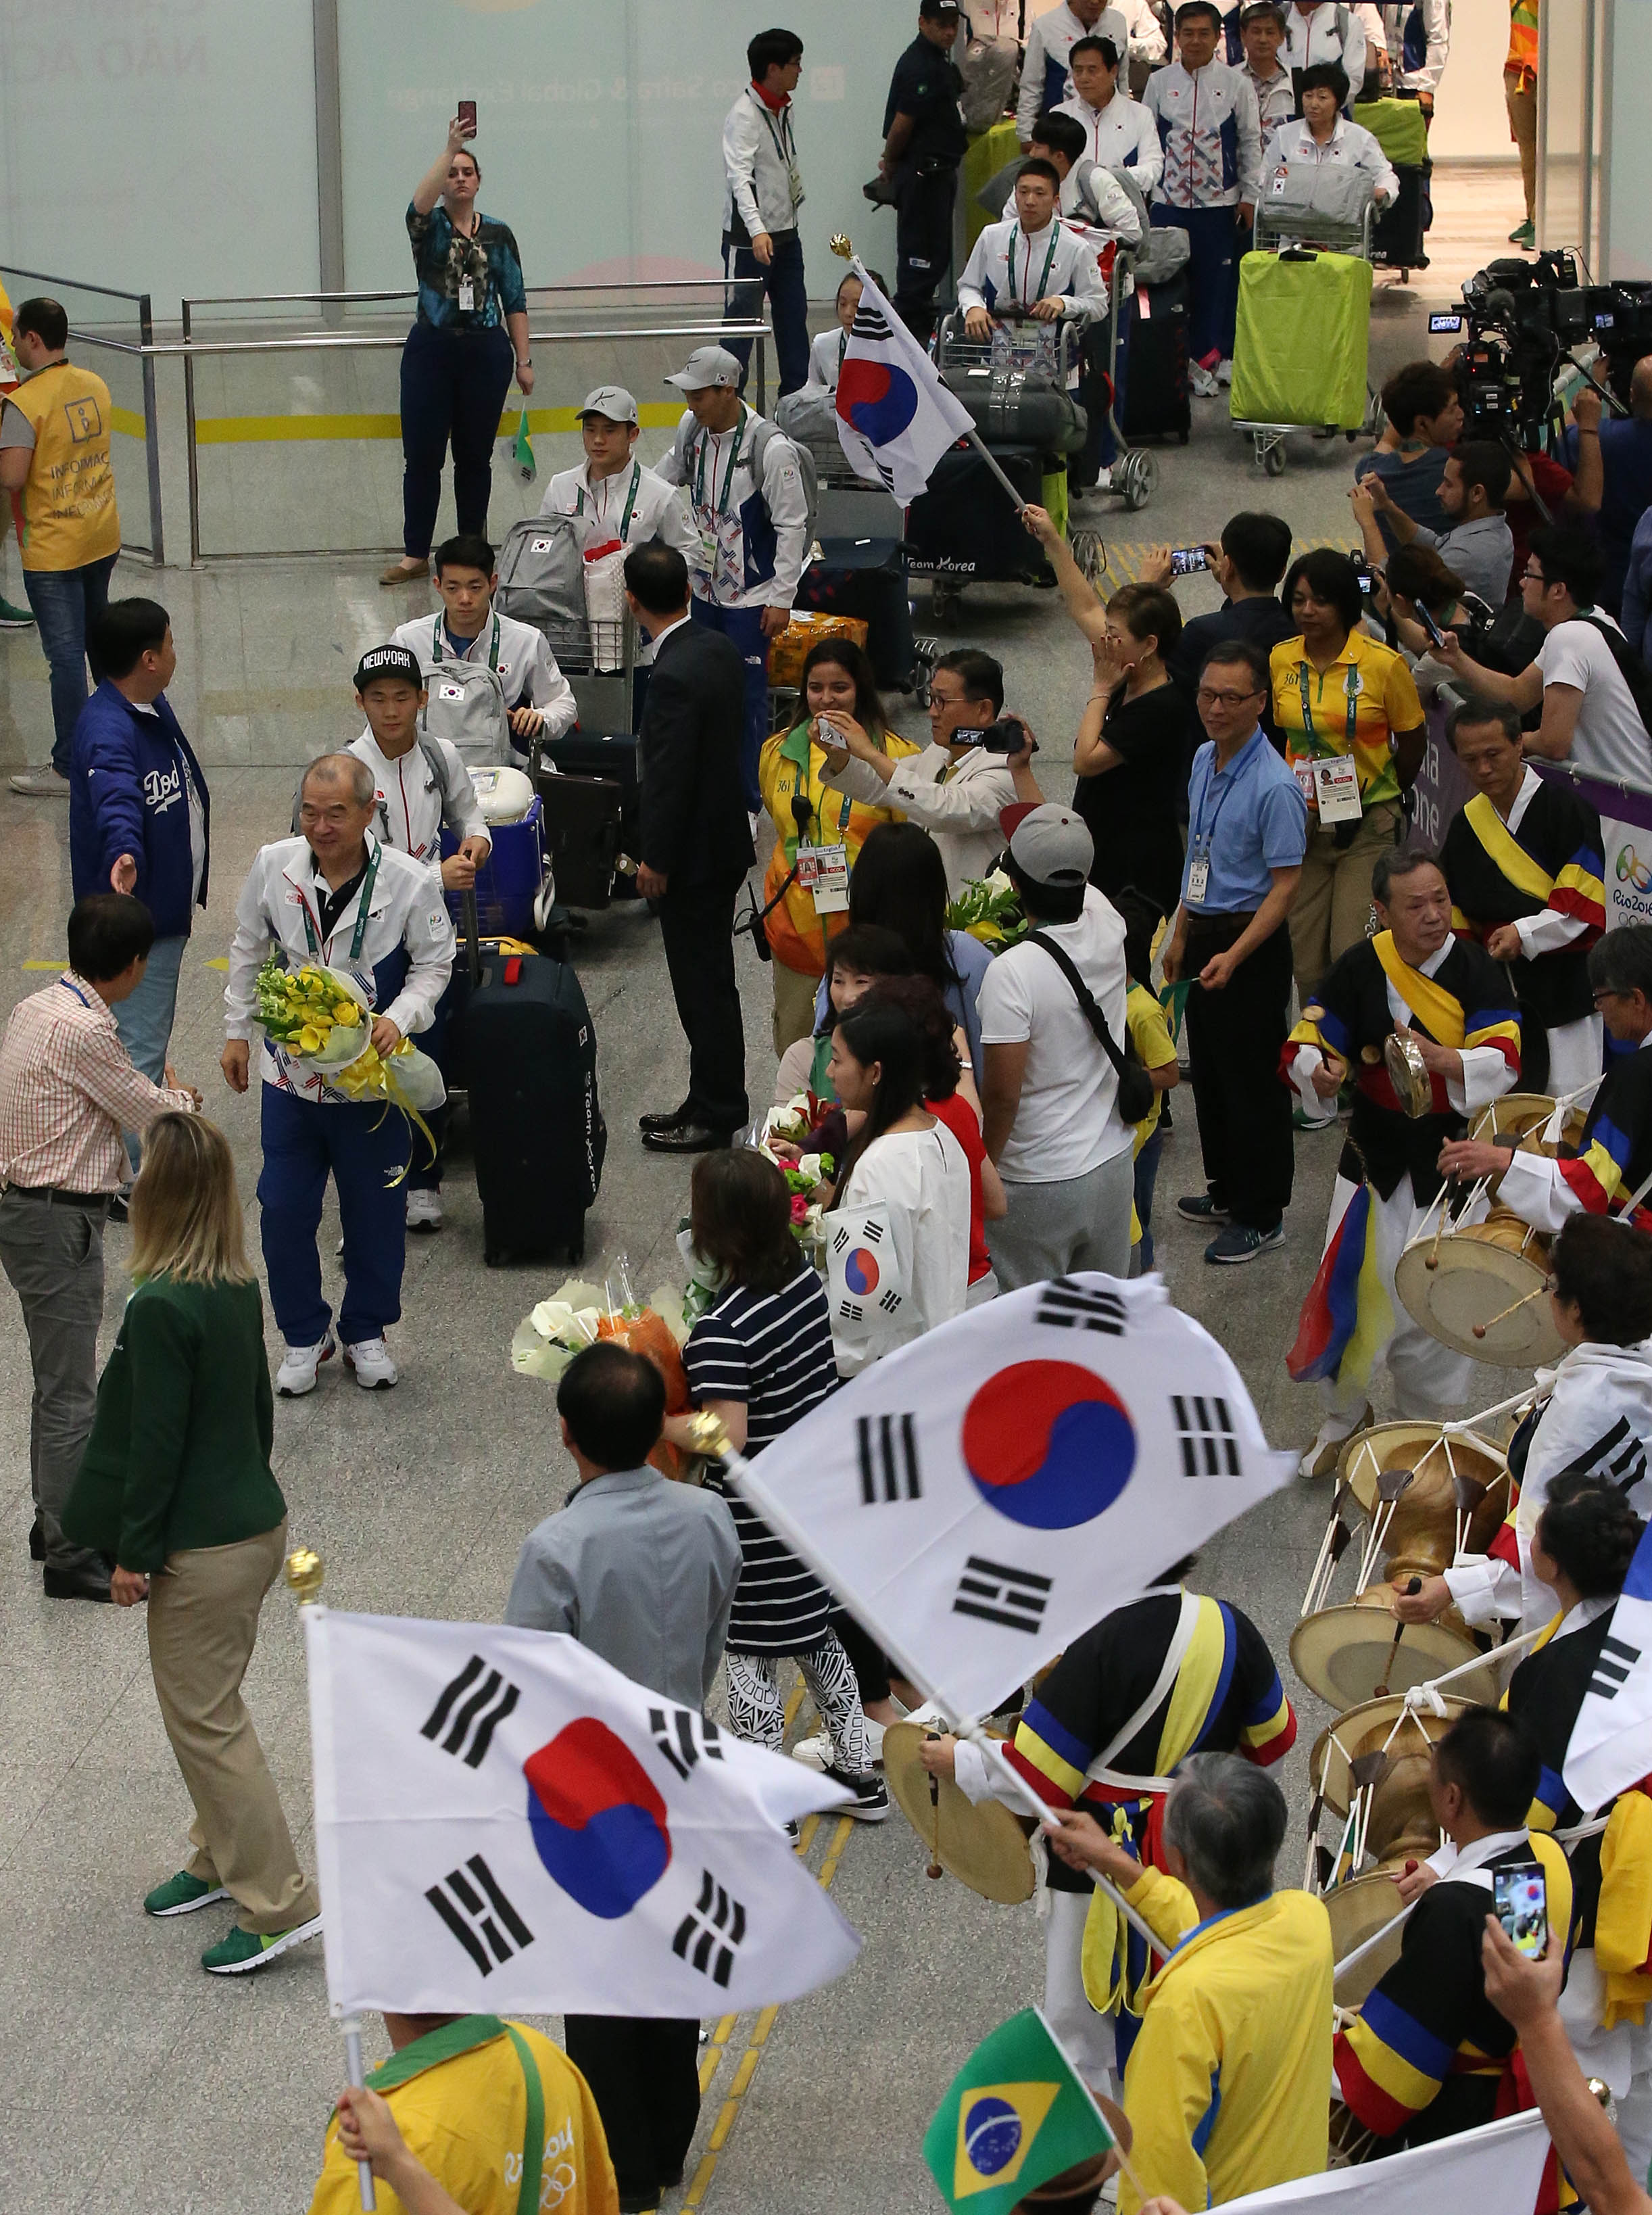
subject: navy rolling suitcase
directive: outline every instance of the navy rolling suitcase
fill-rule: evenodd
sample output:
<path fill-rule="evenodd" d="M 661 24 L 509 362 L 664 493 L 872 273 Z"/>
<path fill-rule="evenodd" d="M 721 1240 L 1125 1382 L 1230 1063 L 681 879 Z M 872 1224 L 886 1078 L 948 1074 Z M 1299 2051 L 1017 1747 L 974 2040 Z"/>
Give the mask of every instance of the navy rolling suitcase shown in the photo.
<path fill-rule="evenodd" d="M 485 1260 L 491 1267 L 511 1259 L 560 1259 L 576 1264 L 584 1257 L 585 1215 L 598 1191 L 607 1140 L 597 1090 L 594 1028 L 577 975 L 570 965 L 535 954 L 483 956 L 462 1019 L 474 1165 L 484 1218 Z"/>
<path fill-rule="evenodd" d="M 1144 438 L 1176 436 L 1184 445 L 1190 438 L 1191 418 L 1189 378 L 1188 328 L 1189 285 L 1185 272 L 1152 285 L 1139 283 L 1129 304 L 1130 326 L 1122 426 L 1126 440 L 1133 443 Z"/>
<path fill-rule="evenodd" d="M 966 444 L 949 450 L 937 464 L 927 489 L 910 504 L 908 518 L 908 550 L 911 568 L 949 583 L 1039 580 L 1046 568 L 1042 549 L 1020 522 L 1019 515 L 977 448 Z M 1025 501 L 1041 504 L 1043 495 L 1044 457 L 1037 449 L 994 448 L 994 458 Z"/>
<path fill-rule="evenodd" d="M 821 538 L 821 558 L 805 569 L 794 601 L 797 609 L 861 619 L 867 623 L 867 651 L 879 689 L 909 690 L 915 683 L 915 645 L 905 544 L 899 539 L 879 537 L 856 540 Z"/>
<path fill-rule="evenodd" d="M 1399 183 L 1398 194 L 1388 207 L 1378 210 L 1373 230 L 1372 258 L 1374 266 L 1406 271 L 1429 266 L 1425 234 L 1431 220 L 1431 162 L 1415 165 L 1394 163 Z"/>

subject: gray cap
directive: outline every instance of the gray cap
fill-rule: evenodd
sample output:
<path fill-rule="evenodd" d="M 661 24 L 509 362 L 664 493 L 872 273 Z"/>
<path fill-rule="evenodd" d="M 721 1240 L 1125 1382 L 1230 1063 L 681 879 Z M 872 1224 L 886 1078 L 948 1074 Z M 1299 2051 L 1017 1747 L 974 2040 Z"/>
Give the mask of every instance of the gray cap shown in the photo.
<path fill-rule="evenodd" d="M 576 414 L 580 418 L 595 414 L 614 422 L 639 425 L 639 418 L 637 401 L 629 390 L 616 385 L 604 385 L 591 391 Z"/>
<path fill-rule="evenodd" d="M 713 345 L 695 348 L 682 371 L 664 380 L 686 393 L 714 387 L 738 390 L 743 372 L 739 359 L 725 349 Z"/>
<path fill-rule="evenodd" d="M 1029 807 L 1014 825 L 1008 839 L 1009 852 L 1022 874 L 1033 883 L 1059 887 L 1086 882 L 1094 857 L 1093 840 L 1087 825 L 1074 812 L 1055 802 Z"/>

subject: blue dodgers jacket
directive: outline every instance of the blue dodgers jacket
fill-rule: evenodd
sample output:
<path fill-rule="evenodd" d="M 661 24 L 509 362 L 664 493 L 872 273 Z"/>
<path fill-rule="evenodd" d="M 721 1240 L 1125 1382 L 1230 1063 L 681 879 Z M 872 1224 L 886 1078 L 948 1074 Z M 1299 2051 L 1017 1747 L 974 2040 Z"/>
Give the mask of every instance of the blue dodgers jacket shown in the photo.
<path fill-rule="evenodd" d="M 200 797 L 210 849 L 210 793 L 198 762 L 164 695 L 156 697 L 153 717 L 133 707 L 111 681 L 101 682 L 80 715 L 74 733 L 70 791 L 70 842 L 74 898 L 110 890 L 110 869 L 122 854 L 132 853 L 137 862 L 136 896 L 150 910 L 157 937 L 187 936 L 192 926 L 193 870 L 185 767 Z M 209 870 L 204 867 L 198 905 L 206 905 Z"/>

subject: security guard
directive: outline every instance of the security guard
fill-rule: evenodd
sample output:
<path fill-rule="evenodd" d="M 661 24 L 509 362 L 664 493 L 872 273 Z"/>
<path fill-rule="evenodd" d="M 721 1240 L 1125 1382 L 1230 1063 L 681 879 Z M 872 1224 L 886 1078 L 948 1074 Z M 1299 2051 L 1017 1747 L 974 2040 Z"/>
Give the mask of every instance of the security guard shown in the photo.
<path fill-rule="evenodd" d="M 512 740 L 525 752 L 537 736 L 560 737 L 578 720 L 574 696 L 541 630 L 494 611 L 492 599 L 498 583 L 493 547 L 478 533 L 459 533 L 437 548 L 433 559 L 436 587 L 443 603 L 441 613 L 424 615 L 396 629 L 392 641 L 412 651 L 426 673 L 434 672 L 444 660 L 466 660 L 492 666 L 500 679 Z"/>
<path fill-rule="evenodd" d="M 630 391 L 616 385 L 603 385 L 590 393 L 578 413 L 586 459 L 579 466 L 553 476 L 538 512 L 573 517 L 581 555 L 590 559 L 611 548 L 629 547 L 658 537 L 692 560 L 698 554 L 699 543 L 682 492 L 634 458 L 639 432 L 639 404 Z"/>
<path fill-rule="evenodd" d="M 920 0 L 918 36 L 895 64 L 884 120 L 884 144 L 878 170 L 896 192 L 897 263 L 893 306 L 920 342 L 927 346 L 934 322 L 933 295 L 949 265 L 958 169 L 967 144 L 960 108 L 962 77 L 950 57 L 961 21 L 958 0 Z"/>
<path fill-rule="evenodd" d="M 452 924 L 428 867 L 382 844 L 370 829 L 376 805 L 375 777 L 367 764 L 349 754 L 327 754 L 311 764 L 300 786 L 301 835 L 266 844 L 256 856 L 238 900 L 225 996 L 227 1042 L 220 1062 L 232 1090 L 248 1089 L 257 970 L 273 948 L 288 967 L 313 964 L 336 968 L 358 982 L 373 1014 L 371 1044 L 384 1056 L 406 1035 L 427 1029 L 450 976 L 456 942 Z M 364 1389 L 388 1389 L 398 1380 L 382 1334 L 400 1316 L 406 1222 L 399 1175 L 407 1157 L 410 1125 L 378 1101 L 352 1101 L 317 1075 L 302 1072 L 281 1047 L 266 1039 L 262 1056 L 260 1211 L 262 1242 L 272 1308 L 285 1343 L 276 1389 L 291 1397 L 314 1390 L 319 1365 L 335 1351 L 332 1313 L 322 1296 L 316 1232 L 328 1172 L 334 1177 L 344 1237 L 345 1294 L 339 1317 L 346 1361 Z"/>

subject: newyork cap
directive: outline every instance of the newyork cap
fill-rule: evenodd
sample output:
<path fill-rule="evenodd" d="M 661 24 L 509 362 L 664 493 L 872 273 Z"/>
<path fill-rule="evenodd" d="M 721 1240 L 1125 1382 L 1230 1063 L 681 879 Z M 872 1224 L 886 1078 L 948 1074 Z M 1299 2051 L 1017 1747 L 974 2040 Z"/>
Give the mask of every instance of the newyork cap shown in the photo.
<path fill-rule="evenodd" d="M 738 390 L 743 371 L 738 359 L 725 349 L 713 345 L 694 349 L 682 370 L 664 380 L 686 393 L 716 387 Z"/>
<path fill-rule="evenodd" d="M 1022 875 L 1032 883 L 1066 887 L 1086 882 L 1094 856 L 1093 840 L 1085 821 L 1069 809 L 1054 802 L 1031 806 L 1022 805 L 1002 811 L 999 822 L 1007 837 L 1009 852 Z"/>
<path fill-rule="evenodd" d="M 425 689 L 425 678 L 417 657 L 408 647 L 392 643 L 372 649 L 363 655 L 355 671 L 354 685 L 359 695 L 372 680 L 388 678 L 402 679 L 420 691 Z"/>
<path fill-rule="evenodd" d="M 576 414 L 581 419 L 590 415 L 597 415 L 615 423 L 639 425 L 638 402 L 628 390 L 616 385 L 604 385 L 591 391 Z"/>
<path fill-rule="evenodd" d="M 960 13 L 959 0 L 920 0 L 920 19 L 957 18 Z"/>

